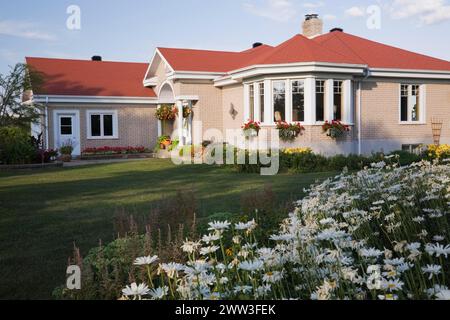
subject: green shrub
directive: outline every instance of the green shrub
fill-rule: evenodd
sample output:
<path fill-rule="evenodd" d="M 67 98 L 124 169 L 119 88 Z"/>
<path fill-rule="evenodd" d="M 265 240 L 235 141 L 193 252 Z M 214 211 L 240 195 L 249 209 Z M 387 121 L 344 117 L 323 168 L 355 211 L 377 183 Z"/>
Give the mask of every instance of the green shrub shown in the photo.
<path fill-rule="evenodd" d="M 411 164 L 422 160 L 423 158 L 422 156 L 408 152 L 409 151 L 395 151 L 390 154 L 390 156 L 396 156 L 401 166 L 406 166 Z"/>
<path fill-rule="evenodd" d="M 36 151 L 34 147 L 31 142 L 29 135 L 22 129 L 15 127 L 5 127 L 0 129 L 0 159 L 1 163 L 6 164 L 14 165 L 15 164 L 26 164 L 31 163 L 34 159 L 36 155 Z"/>

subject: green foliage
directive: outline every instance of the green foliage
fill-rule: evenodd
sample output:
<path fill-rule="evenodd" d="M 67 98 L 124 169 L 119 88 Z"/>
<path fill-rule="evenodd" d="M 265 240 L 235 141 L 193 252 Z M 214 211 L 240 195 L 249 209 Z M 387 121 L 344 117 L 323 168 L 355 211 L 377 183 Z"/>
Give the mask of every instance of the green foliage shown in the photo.
<path fill-rule="evenodd" d="M 6 127 L 10 126 L 19 127 L 24 129 L 28 129 L 31 123 L 36 123 L 41 116 L 41 112 L 39 110 L 40 105 L 32 103 L 23 103 L 23 97 L 33 89 L 35 90 L 40 87 L 43 81 L 43 76 L 25 64 L 17 64 L 8 75 L 4 75 L 0 74 L 0 127 Z"/>
<path fill-rule="evenodd" d="M 0 161 L 4 164 L 14 165 L 15 164 L 26 164 L 31 162 L 35 159 L 36 155 L 36 151 L 31 142 L 30 138 L 26 132 L 22 129 L 17 127 L 2 127 L 0 130 Z"/>

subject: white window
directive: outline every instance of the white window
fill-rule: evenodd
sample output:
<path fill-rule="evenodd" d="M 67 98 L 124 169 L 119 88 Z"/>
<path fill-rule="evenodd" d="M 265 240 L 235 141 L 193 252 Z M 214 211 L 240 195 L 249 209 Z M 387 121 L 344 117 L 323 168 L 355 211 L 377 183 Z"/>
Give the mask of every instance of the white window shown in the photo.
<path fill-rule="evenodd" d="M 325 110 L 326 104 L 325 85 L 326 81 L 324 80 L 316 80 L 316 122 L 320 122 L 325 121 Z"/>
<path fill-rule="evenodd" d="M 251 84 L 249 87 L 250 92 L 249 93 L 249 119 L 251 120 L 255 120 L 255 88 L 254 84 Z"/>
<path fill-rule="evenodd" d="M 274 122 L 286 121 L 286 81 L 274 81 L 273 84 L 273 98 L 274 118 Z"/>
<path fill-rule="evenodd" d="M 99 111 L 93 110 L 87 112 L 87 127 L 88 139 L 118 139 L 118 122 L 117 111 Z"/>
<path fill-rule="evenodd" d="M 296 81 L 292 81 L 291 85 L 292 99 L 292 121 L 297 122 L 304 122 L 305 120 L 305 90 L 304 81 L 294 80 Z"/>
<path fill-rule="evenodd" d="M 264 82 L 258 84 L 259 88 L 259 106 L 260 122 L 264 123 L 265 121 L 265 86 Z"/>
<path fill-rule="evenodd" d="M 402 84 L 400 87 L 400 122 L 409 122 L 413 123 L 418 122 L 425 122 L 425 115 L 424 117 L 425 110 L 424 87 L 420 85 L 412 84 Z"/>
<path fill-rule="evenodd" d="M 334 81 L 333 86 L 334 97 L 333 102 L 334 100 L 333 107 L 333 120 L 341 121 L 344 119 L 343 116 L 343 105 L 344 107 L 343 99 L 344 95 L 343 94 L 343 81 Z"/>

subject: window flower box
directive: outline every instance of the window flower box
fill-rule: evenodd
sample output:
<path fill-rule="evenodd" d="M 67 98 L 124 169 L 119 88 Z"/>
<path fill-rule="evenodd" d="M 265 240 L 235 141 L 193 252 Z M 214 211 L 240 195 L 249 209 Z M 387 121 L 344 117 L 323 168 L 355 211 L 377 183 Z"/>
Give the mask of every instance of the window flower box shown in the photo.
<path fill-rule="evenodd" d="M 326 121 L 322 127 L 324 133 L 329 137 L 336 139 L 341 137 L 346 133 L 350 131 L 350 127 L 349 126 L 344 124 L 339 121 Z"/>
<path fill-rule="evenodd" d="M 261 131 L 261 126 L 259 122 L 254 122 L 256 121 L 249 120 L 249 121 L 245 123 L 242 127 L 244 134 L 245 137 L 249 138 L 253 137 L 257 137 L 259 134 L 260 129 Z"/>
<path fill-rule="evenodd" d="M 282 141 L 287 142 L 291 142 L 297 138 L 305 129 L 300 123 L 289 123 L 282 121 L 278 122 L 277 121 L 276 129 L 279 130 L 279 136 Z"/>

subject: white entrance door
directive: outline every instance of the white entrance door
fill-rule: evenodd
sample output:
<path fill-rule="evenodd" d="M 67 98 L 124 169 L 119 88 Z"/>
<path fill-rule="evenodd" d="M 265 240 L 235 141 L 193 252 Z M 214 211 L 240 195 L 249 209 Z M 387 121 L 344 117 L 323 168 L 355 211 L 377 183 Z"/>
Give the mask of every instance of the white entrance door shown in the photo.
<path fill-rule="evenodd" d="M 59 148 L 63 145 L 70 143 L 72 144 L 74 149 L 73 154 L 75 156 L 81 155 L 80 136 L 80 130 L 79 111 L 55 111 L 54 115 L 55 141 L 56 148 Z"/>

